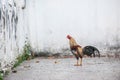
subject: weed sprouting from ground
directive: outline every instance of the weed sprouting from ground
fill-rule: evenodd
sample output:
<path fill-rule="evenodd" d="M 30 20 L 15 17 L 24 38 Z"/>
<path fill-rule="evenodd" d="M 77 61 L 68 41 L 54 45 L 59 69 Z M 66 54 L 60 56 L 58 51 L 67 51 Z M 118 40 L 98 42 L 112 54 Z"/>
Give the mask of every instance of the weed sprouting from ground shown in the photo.
<path fill-rule="evenodd" d="M 3 78 L 1 74 L 0 75 L 0 80 L 3 80 Z"/>
<path fill-rule="evenodd" d="M 15 68 L 16 67 L 20 65 L 20 63 L 21 63 L 29 58 L 29 55 L 25 53 L 19 56 L 18 57 L 16 62 L 13 67 Z"/>
<path fill-rule="evenodd" d="M 28 60 L 32 58 L 33 58 L 31 54 L 31 48 L 30 44 L 25 44 L 24 48 L 23 49 L 23 54 L 18 56 L 17 59 L 17 60 L 14 65 L 13 68 L 14 68 L 20 65 L 23 61 Z"/>
<path fill-rule="evenodd" d="M 3 76 L 0 70 L 0 80 L 3 80 Z"/>

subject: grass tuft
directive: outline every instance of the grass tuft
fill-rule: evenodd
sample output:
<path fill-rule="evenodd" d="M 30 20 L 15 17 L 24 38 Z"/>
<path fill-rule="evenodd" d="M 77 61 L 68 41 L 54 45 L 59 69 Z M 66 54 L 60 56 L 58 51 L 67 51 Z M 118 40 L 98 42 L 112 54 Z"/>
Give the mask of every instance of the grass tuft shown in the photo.
<path fill-rule="evenodd" d="M 17 67 L 18 66 L 24 61 L 32 58 L 31 52 L 31 48 L 30 44 L 25 44 L 23 52 L 23 54 L 18 56 L 17 59 L 17 60 L 14 65 L 13 68 Z"/>
<path fill-rule="evenodd" d="M 3 80 L 3 76 L 0 70 L 0 80 Z"/>

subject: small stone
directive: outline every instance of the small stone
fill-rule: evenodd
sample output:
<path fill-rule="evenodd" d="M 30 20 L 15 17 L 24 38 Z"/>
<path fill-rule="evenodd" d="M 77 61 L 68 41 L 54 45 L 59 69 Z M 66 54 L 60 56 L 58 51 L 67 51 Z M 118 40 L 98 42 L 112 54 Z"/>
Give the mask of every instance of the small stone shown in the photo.
<path fill-rule="evenodd" d="M 14 70 L 11 72 L 16 73 L 17 73 L 17 70 Z"/>
<path fill-rule="evenodd" d="M 36 63 L 39 63 L 39 61 L 36 61 Z"/>
<path fill-rule="evenodd" d="M 29 68 L 30 66 L 29 64 L 28 66 L 24 66 L 24 68 Z"/>

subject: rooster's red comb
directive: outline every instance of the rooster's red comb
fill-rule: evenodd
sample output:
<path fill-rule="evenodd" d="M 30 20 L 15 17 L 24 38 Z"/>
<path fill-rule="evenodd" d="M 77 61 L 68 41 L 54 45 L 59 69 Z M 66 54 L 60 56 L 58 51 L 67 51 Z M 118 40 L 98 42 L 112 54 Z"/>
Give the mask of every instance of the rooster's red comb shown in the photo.
<path fill-rule="evenodd" d="M 72 37 L 69 35 L 67 35 L 67 38 L 70 39 Z"/>

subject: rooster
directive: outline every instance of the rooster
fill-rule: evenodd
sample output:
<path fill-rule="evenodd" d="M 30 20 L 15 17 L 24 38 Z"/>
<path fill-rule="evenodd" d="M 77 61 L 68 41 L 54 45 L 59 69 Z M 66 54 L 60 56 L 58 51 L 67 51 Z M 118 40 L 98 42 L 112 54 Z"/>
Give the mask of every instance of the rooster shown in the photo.
<path fill-rule="evenodd" d="M 77 44 L 74 38 L 69 35 L 67 35 L 67 37 L 69 40 L 70 49 L 72 53 L 76 58 L 77 60 L 77 64 L 74 65 L 77 66 L 82 66 L 82 59 L 84 55 L 86 55 L 92 57 L 92 53 L 95 58 L 95 50 L 97 52 L 99 57 L 100 57 L 100 53 L 98 49 L 96 47 L 90 46 L 86 46 L 83 48 L 79 45 Z M 79 62 L 79 57 L 80 59 L 80 65 Z"/>
<path fill-rule="evenodd" d="M 82 64 L 82 59 L 83 55 L 82 51 L 82 47 L 76 43 L 75 39 L 73 38 L 69 35 L 67 35 L 67 37 L 69 40 L 70 49 L 72 53 L 76 58 L 77 60 L 77 64 L 74 65 L 77 66 L 81 66 Z M 79 62 L 79 57 L 80 59 L 80 65 Z"/>

